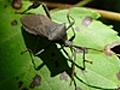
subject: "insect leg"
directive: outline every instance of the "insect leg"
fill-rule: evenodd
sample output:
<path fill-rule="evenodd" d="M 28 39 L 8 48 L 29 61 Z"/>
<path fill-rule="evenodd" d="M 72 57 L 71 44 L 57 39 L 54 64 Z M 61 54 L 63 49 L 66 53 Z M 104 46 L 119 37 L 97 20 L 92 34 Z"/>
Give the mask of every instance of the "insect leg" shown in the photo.
<path fill-rule="evenodd" d="M 45 48 L 40 50 L 36 53 L 35 54 L 36 56 L 40 54 L 45 51 L 45 50 L 51 46 L 52 42 L 49 43 L 51 44 L 48 44 Z"/>
<path fill-rule="evenodd" d="M 75 38 L 75 32 L 73 27 L 72 26 L 74 25 L 75 21 L 69 14 L 69 11 L 67 14 L 67 18 L 70 25 L 65 29 L 68 30 L 69 28 L 73 28 L 72 29 L 74 35 L 68 40 L 71 41 Z M 70 17 L 73 21 L 71 23 L 70 19 Z"/>
<path fill-rule="evenodd" d="M 82 71 L 83 69 L 84 68 L 80 66 L 75 63 L 76 56 L 75 49 L 74 48 L 70 48 L 72 49 L 71 53 L 73 51 L 74 56 L 73 54 L 74 58 L 74 60 L 71 60 L 71 58 L 67 52 L 62 45 L 62 49 L 66 55 L 67 55 L 69 59 L 68 60 L 72 63 L 71 70 L 73 70 L 69 72 L 71 73 L 69 74 L 71 78 L 70 84 L 71 86 L 72 82 L 74 82 L 75 90 L 77 90 L 78 86 L 77 88 L 77 84 L 74 78 L 76 76 L 75 67 L 75 66 L 81 69 Z"/>
<path fill-rule="evenodd" d="M 27 11 L 31 9 L 33 9 L 39 7 L 41 4 L 43 8 L 48 18 L 49 16 L 50 20 L 51 18 L 48 7 L 46 6 L 47 5 L 39 1 L 34 1 L 32 5 L 28 7 Z"/>
<path fill-rule="evenodd" d="M 72 59 L 74 63 L 73 62 L 71 66 L 72 70 L 71 75 L 71 80 L 70 85 L 72 85 L 72 81 L 74 81 L 75 69 L 75 63 L 74 65 L 76 58 L 76 56 L 75 51 L 73 47 L 70 47 L 71 53 L 72 53 L 72 57 L 71 58 L 73 57 L 73 59 Z"/>
<path fill-rule="evenodd" d="M 45 11 L 45 12 L 48 18 L 49 17 L 51 19 L 50 13 L 48 7 L 47 8 L 46 4 L 42 3 L 42 6 Z"/>
<path fill-rule="evenodd" d="M 85 62 L 87 62 L 91 64 L 92 64 L 92 61 L 86 59 L 86 51 L 89 49 L 93 49 L 91 48 L 87 48 L 74 45 L 72 46 L 75 47 L 77 49 L 83 50 L 82 51 L 83 56 L 82 54 L 83 63 L 83 67 L 82 70 L 85 70 L 86 67 Z"/>
<path fill-rule="evenodd" d="M 24 14 L 28 11 L 32 9 L 34 9 L 40 6 L 41 4 L 42 3 L 38 1 L 34 1 L 32 5 L 30 5 L 27 9 L 22 12 L 17 12 L 15 13 Z"/>
<path fill-rule="evenodd" d="M 74 62 L 73 61 L 70 57 L 66 50 L 62 47 L 61 49 L 63 50 L 66 55 L 66 57 L 67 55 L 69 59 L 66 59 L 70 62 L 75 64 L 74 65 L 82 70 L 83 70 L 83 67 L 82 67 L 78 65 Z"/>
<path fill-rule="evenodd" d="M 27 9 L 22 12 L 17 12 L 15 13 L 23 14 L 32 9 L 34 9 L 40 6 L 41 4 L 43 8 L 48 18 L 49 17 L 51 20 L 50 12 L 49 14 L 49 10 L 45 4 L 39 1 L 33 1 L 33 4 L 27 8 Z"/>
<path fill-rule="evenodd" d="M 33 55 L 37 56 L 44 52 L 45 50 L 51 46 L 52 42 L 50 42 L 46 47 L 40 50 L 36 53 Z M 41 64 L 37 67 L 35 67 L 35 64 L 32 58 L 32 62 L 34 66 L 35 70 L 39 70 L 46 64 L 43 63 Z M 37 46 L 36 45 L 36 47 L 37 47 Z"/>
<path fill-rule="evenodd" d="M 70 85 L 72 85 L 72 81 L 74 81 L 75 70 L 75 66 L 76 54 L 74 53 L 75 51 L 73 47 L 70 47 L 70 50 L 72 54 L 70 57 L 69 55 L 65 49 L 64 48 L 63 46 L 63 50 L 68 57 L 70 61 L 71 59 L 72 61 L 71 68 L 70 77 L 71 75 L 71 80 Z"/>
<path fill-rule="evenodd" d="M 21 52 L 21 55 L 28 51 L 32 60 L 32 64 L 33 64 L 35 70 L 38 70 L 44 66 L 44 63 L 43 63 L 36 68 L 36 66 L 33 58 L 33 54 L 32 50 L 27 48 L 27 49 Z"/>
<path fill-rule="evenodd" d="M 43 52 L 48 48 L 49 48 L 49 47 L 52 43 L 51 41 L 45 48 L 41 49 L 36 53 L 36 50 L 39 50 L 37 48 L 39 44 L 38 45 L 40 38 L 39 40 L 39 36 L 37 41 L 36 41 L 34 49 L 32 50 L 29 48 L 28 48 L 21 52 L 21 54 L 24 54 L 25 52 L 29 52 L 30 57 L 32 61 L 32 63 L 34 67 L 35 70 L 39 70 L 45 65 L 44 62 L 37 66 L 36 65 L 35 61 L 33 57 L 39 55 Z"/>
<path fill-rule="evenodd" d="M 62 45 L 61 44 L 62 49 L 66 55 L 67 55 L 69 59 L 68 59 L 71 63 L 72 61 L 71 69 L 70 73 L 69 73 L 71 78 L 70 85 L 72 85 L 72 81 L 76 82 L 75 81 L 74 79 L 75 71 L 75 66 L 76 64 L 75 63 L 76 55 L 74 54 L 73 53 L 74 52 L 72 48 L 70 49 L 72 53 L 74 58 L 74 60 L 70 59 L 73 58 L 69 56 L 69 55 Z M 75 84 L 75 86 L 76 86 L 76 85 Z"/>
<path fill-rule="evenodd" d="M 86 57 L 86 49 L 82 49 L 83 51 L 83 57 L 82 55 L 83 61 L 83 69 L 84 71 L 86 67 L 85 62 L 88 62 L 92 64 L 92 61 L 87 60 Z"/>

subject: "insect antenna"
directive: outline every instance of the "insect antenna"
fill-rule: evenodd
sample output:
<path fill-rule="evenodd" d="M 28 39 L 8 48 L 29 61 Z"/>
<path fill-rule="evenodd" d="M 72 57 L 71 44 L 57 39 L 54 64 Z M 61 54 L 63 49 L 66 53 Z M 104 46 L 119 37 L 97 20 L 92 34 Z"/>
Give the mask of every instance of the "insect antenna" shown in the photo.
<path fill-rule="evenodd" d="M 28 11 L 32 9 L 38 8 L 41 4 L 43 8 L 48 18 L 49 17 L 51 20 L 50 12 L 49 14 L 49 9 L 47 7 L 43 2 L 37 1 L 33 1 L 33 4 L 27 8 L 27 9 L 22 12 L 14 12 L 20 14 L 24 14 Z"/>

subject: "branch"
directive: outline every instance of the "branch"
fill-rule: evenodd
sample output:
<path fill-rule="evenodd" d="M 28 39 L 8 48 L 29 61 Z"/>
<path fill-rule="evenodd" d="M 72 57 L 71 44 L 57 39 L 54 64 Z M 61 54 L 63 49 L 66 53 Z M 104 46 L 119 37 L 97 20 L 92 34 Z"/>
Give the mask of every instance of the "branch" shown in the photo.
<path fill-rule="evenodd" d="M 116 21 L 120 21 L 120 13 L 113 12 L 104 10 L 97 9 L 91 8 L 86 8 L 92 10 L 93 10 L 99 13 L 101 16 L 103 18 Z"/>
<path fill-rule="evenodd" d="M 49 2 L 43 2 L 46 3 L 47 6 L 51 8 L 57 8 L 51 11 L 56 11 L 56 10 L 70 7 L 76 7 L 80 6 L 78 7 L 83 6 L 87 4 L 93 0 L 84 0 L 79 2 L 78 3 L 73 5 L 71 4 L 55 3 L 51 2 L 53 3 Z M 96 11 L 97 12 L 102 16 L 100 17 L 107 19 L 116 21 L 120 21 L 120 14 L 118 13 L 109 11 L 97 9 L 85 7 L 84 8 Z"/>
<path fill-rule="evenodd" d="M 44 2 L 48 7 L 53 8 L 61 8 L 59 9 L 64 8 L 73 7 L 77 6 L 81 7 L 79 6 L 83 6 L 91 2 L 93 0 L 83 0 L 79 2 L 73 5 L 74 4 L 69 4 L 61 3 L 49 2 Z"/>

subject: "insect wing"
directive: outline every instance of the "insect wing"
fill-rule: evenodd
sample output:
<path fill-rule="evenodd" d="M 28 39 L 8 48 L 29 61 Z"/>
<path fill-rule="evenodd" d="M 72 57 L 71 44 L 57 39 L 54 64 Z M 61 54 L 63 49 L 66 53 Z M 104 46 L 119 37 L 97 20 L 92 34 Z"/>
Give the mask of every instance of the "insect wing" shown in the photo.
<path fill-rule="evenodd" d="M 31 34 L 38 35 L 45 37 L 47 37 L 48 36 L 50 32 L 49 28 L 50 28 L 52 23 L 53 23 L 49 18 L 43 15 L 38 15 L 40 14 L 36 15 L 27 15 L 22 17 L 21 20 L 23 27 L 27 32 Z"/>

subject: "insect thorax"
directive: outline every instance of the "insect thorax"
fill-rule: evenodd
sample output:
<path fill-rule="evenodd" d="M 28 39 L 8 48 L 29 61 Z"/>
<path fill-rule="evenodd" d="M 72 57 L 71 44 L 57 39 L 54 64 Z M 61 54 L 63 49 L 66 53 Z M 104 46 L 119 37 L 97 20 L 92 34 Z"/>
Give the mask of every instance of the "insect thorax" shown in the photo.
<path fill-rule="evenodd" d="M 66 34 L 67 36 L 66 32 L 66 28 L 65 24 L 57 24 L 50 29 L 51 33 L 49 33 L 48 39 L 51 41 L 58 43 L 64 43 L 64 42 L 67 38 Z"/>

